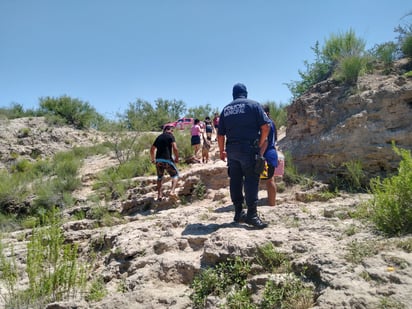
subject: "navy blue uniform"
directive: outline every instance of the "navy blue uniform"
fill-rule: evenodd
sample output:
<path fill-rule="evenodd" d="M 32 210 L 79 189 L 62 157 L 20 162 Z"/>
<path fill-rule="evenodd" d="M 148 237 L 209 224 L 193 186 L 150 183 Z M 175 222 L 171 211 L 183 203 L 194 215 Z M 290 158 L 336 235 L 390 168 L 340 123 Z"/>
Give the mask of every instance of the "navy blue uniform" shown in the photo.
<path fill-rule="evenodd" d="M 239 214 L 239 210 L 245 199 L 248 208 L 248 212 L 247 216 L 251 218 L 257 216 L 256 209 L 258 198 L 259 175 L 254 172 L 255 163 L 256 161 L 255 156 L 259 151 L 258 144 L 261 126 L 270 123 L 270 121 L 260 104 L 254 100 L 247 99 L 247 94 L 246 87 L 241 84 L 236 84 L 233 89 L 233 96 L 234 100 L 223 109 L 220 115 L 218 134 L 226 137 L 226 148 L 228 167 L 228 172 L 230 179 L 230 193 L 232 201 L 235 206 L 235 221 L 237 221 Z"/>

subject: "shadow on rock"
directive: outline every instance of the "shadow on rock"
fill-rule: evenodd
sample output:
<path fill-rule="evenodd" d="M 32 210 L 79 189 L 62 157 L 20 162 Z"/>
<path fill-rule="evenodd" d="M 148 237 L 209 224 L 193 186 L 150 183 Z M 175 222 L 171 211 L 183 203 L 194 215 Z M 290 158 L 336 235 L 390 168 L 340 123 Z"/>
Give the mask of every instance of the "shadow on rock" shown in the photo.
<path fill-rule="evenodd" d="M 207 225 L 200 223 L 191 224 L 187 225 L 183 232 L 182 231 L 182 235 L 205 235 L 210 234 L 220 229 L 221 228 L 234 228 L 245 227 L 245 226 L 232 222 L 231 223 L 215 224 L 207 224 Z"/>

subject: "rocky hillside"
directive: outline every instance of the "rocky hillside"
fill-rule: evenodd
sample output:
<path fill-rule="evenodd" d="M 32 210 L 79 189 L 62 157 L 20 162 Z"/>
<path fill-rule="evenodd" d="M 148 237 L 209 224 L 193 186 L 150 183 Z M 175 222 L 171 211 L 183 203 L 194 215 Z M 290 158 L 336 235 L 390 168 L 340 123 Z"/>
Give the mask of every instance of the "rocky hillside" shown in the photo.
<path fill-rule="evenodd" d="M 46 123 L 44 117 L 28 117 L 11 120 L 0 117 L 0 170 L 9 167 L 18 160 L 25 159 L 33 161 L 37 159 L 45 159 L 49 158 L 58 152 L 70 150 L 74 146 L 89 146 L 101 143 L 108 139 L 98 131 L 93 130 L 85 131 L 75 130 L 69 127 L 54 126 Z"/>
<path fill-rule="evenodd" d="M 392 142 L 401 148 L 412 149 L 412 78 L 400 75 L 401 68 L 407 64 L 405 58 L 396 64 L 394 73 L 390 75 L 365 75 L 360 77 L 357 85 L 353 87 L 339 86 L 329 80 L 317 84 L 312 89 L 288 106 L 288 121 L 286 138 L 280 142 L 280 147 L 284 150 L 290 152 L 299 171 L 309 174 L 314 174 L 325 180 L 345 174 L 345 163 L 359 161 L 368 178 L 379 176 L 386 176 L 396 171 L 399 161 L 392 149 Z"/>
<path fill-rule="evenodd" d="M 278 193 L 276 207 L 267 206 L 264 182 L 261 186 L 259 213 L 270 224 L 265 230 L 255 230 L 246 225 L 232 223 L 234 210 L 229 197 L 226 165 L 216 156 L 217 144 L 212 145 L 212 160 L 206 164 L 194 164 L 180 172 L 178 199 L 155 200 L 155 176 L 131 179 L 133 185 L 124 198 L 115 199 L 108 203 L 99 202 L 115 214 L 115 225 L 107 226 L 90 218 L 89 213 L 96 203 L 88 198 L 93 191 L 92 186 L 97 172 L 118 163 L 112 155 L 90 157 L 86 159 L 81 170 L 82 188 L 74 194 L 77 198 L 76 206 L 65 210 L 66 221 L 62 227 L 67 242 L 77 243 L 82 261 L 88 261 L 95 255 L 89 280 L 98 277 L 103 278 L 107 294 L 101 301 L 86 301 L 84 295 L 64 302 L 49 304 L 46 308 L 119 308 L 193 308 L 191 298 L 193 279 L 205 268 L 236 257 L 254 263 L 247 279 L 249 291 L 256 305 L 261 302 L 266 282 L 272 281 L 281 286 L 292 274 L 302 280 L 303 284 L 313 290 L 312 308 L 412 308 L 412 254 L 401 244 L 410 243 L 412 236 L 388 239 L 376 233 L 368 223 L 354 219 L 350 216 L 362 202 L 370 198 L 369 194 L 350 194 L 341 192 L 329 200 L 323 192 L 325 186 L 318 182 L 304 188 L 299 186 L 287 187 Z M 78 131 L 68 128 L 49 128 L 42 119 L 17 119 L 0 123 L 1 140 L 0 151 L 4 167 L 19 156 L 34 157 L 46 157 L 57 151 L 64 150 L 79 144 L 90 145 L 104 141 L 105 137 L 97 132 Z M 287 256 L 291 264 L 290 272 L 271 273 L 255 263 L 259 248 L 271 243 L 277 251 Z M 2 243 L 13 245 L 17 265 L 22 271 L 26 262 L 26 248 L 30 235 L 30 229 L 2 234 Z M 225 299 L 211 295 L 207 298 L 205 308 L 225 308 Z M 29 283 L 23 271 L 19 287 L 24 288 Z M 86 218 L 76 220 L 74 214 L 83 211 Z M 6 295 L 5 285 L 0 285 L 0 295 Z M 200 183 L 205 192 L 196 191 Z M 278 179 L 279 187 L 284 187 L 282 180 Z M 12 254 L 11 250 L 5 250 L 9 258 Z M 5 300 L 1 296 L 0 304 Z"/>

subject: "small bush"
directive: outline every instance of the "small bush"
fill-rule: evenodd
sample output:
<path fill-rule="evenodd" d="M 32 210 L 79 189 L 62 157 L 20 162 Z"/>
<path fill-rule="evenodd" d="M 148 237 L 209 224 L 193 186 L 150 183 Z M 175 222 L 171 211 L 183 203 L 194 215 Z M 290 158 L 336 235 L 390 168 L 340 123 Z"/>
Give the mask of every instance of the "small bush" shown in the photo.
<path fill-rule="evenodd" d="M 18 133 L 18 137 L 21 138 L 29 137 L 29 136 L 31 132 L 30 128 L 23 128 L 21 129 L 20 129 Z"/>
<path fill-rule="evenodd" d="M 25 211 L 22 208 L 22 203 L 26 198 L 29 194 L 28 188 L 27 188 L 25 175 L 21 173 L 12 174 L 8 174 L 4 171 L 0 171 L 0 212 L 5 213 L 20 213 Z"/>
<path fill-rule="evenodd" d="M 405 37 L 402 43 L 401 49 L 402 49 L 403 54 L 407 57 L 412 58 L 412 35 L 408 35 L 410 36 Z"/>
<path fill-rule="evenodd" d="M 92 282 L 88 293 L 85 298 L 88 301 L 96 302 L 104 298 L 107 294 L 107 290 L 105 286 L 103 278 L 99 277 L 100 278 L 95 278 Z"/>
<path fill-rule="evenodd" d="M 247 276 L 250 271 L 250 264 L 239 257 L 235 259 L 220 263 L 214 268 L 208 268 L 201 272 L 194 280 L 192 284 L 193 292 L 190 297 L 195 308 L 204 308 L 205 301 L 207 296 L 212 295 L 223 297 L 235 286 L 237 290 L 241 290 L 245 285 Z"/>
<path fill-rule="evenodd" d="M 176 142 L 179 152 L 179 157 L 183 159 L 191 157 L 193 154 L 193 150 L 192 148 L 190 139 L 191 139 L 189 130 L 174 130 L 174 134 Z"/>
<path fill-rule="evenodd" d="M 49 160 L 39 160 L 33 164 L 32 172 L 34 177 L 41 177 L 51 175 L 51 174 L 53 170 L 52 162 Z"/>
<path fill-rule="evenodd" d="M 371 242 L 360 242 L 355 240 L 348 244 L 347 251 L 345 255 L 345 259 L 349 262 L 353 263 L 354 264 L 358 264 L 362 262 L 364 258 L 369 257 L 374 255 L 378 252 L 375 244 Z"/>
<path fill-rule="evenodd" d="M 44 114 L 38 110 L 34 110 L 30 109 L 24 110 L 23 106 L 20 104 L 16 103 L 12 103 L 9 108 L 0 108 L 0 115 L 4 115 L 5 116 L 9 119 L 14 119 L 19 118 L 32 116 L 36 117 L 41 116 Z"/>
<path fill-rule="evenodd" d="M 27 262 L 25 272 L 27 273 L 29 281 L 29 287 L 25 290 L 18 290 L 16 285 L 18 275 L 13 266 L 13 261 L 6 260 L 0 251 L 0 265 L 3 271 L 2 282 L 6 281 L 7 287 L 6 308 L 14 308 L 41 307 L 50 302 L 70 299 L 85 288 L 86 270 L 86 265 L 78 263 L 77 246 L 72 244 L 65 244 L 63 232 L 61 229 L 61 222 L 59 213 L 54 209 L 43 218 L 44 227 L 38 227 L 33 230 L 32 236 L 27 246 Z"/>
<path fill-rule="evenodd" d="M 394 151 L 402 158 L 398 170 L 398 174 L 392 177 L 381 180 L 380 178 L 375 178 L 371 180 L 371 192 L 373 195 L 370 205 L 372 214 L 371 219 L 379 230 L 389 235 L 400 235 L 412 232 L 412 171 L 412 160 L 410 151 L 398 148 L 393 146 Z"/>
<path fill-rule="evenodd" d="M 96 181 L 93 185 L 93 190 L 100 190 L 104 196 L 105 200 L 116 199 L 123 195 L 128 187 L 127 183 L 122 180 L 116 172 L 116 168 L 109 168 L 109 169 L 100 173 L 99 174 Z"/>
<path fill-rule="evenodd" d="M 403 250 L 408 253 L 412 253 L 412 238 L 409 239 L 401 240 L 397 243 L 397 247 L 402 249 Z"/>
<path fill-rule="evenodd" d="M 356 160 L 354 161 L 345 162 L 341 165 L 346 168 L 346 172 L 344 177 L 349 191 L 354 192 L 359 192 L 364 190 L 365 174 L 362 168 L 362 163 Z"/>
<path fill-rule="evenodd" d="M 390 297 L 385 297 L 387 296 L 380 298 L 378 309 L 406 309 L 407 307 L 401 302 L 397 300 Z"/>
<path fill-rule="evenodd" d="M 359 76 L 365 66 L 365 61 L 363 57 L 357 56 L 350 56 L 342 59 L 339 63 L 333 77 L 337 80 L 343 83 L 348 85 L 352 85 L 356 84 Z"/>
<path fill-rule="evenodd" d="M 283 272 L 289 269 L 290 260 L 288 256 L 284 253 L 277 251 L 273 244 L 270 242 L 258 248 L 258 252 L 256 260 L 258 264 L 268 271 L 273 272 L 279 272 L 279 271 Z"/>
<path fill-rule="evenodd" d="M 205 197 L 207 188 L 203 182 L 199 181 L 199 182 L 195 184 L 192 194 L 199 200 L 203 200 Z"/>
<path fill-rule="evenodd" d="M 278 308 L 293 309 L 298 308 L 303 309 L 312 308 L 314 304 L 314 293 L 312 288 L 306 287 L 300 279 L 293 275 L 289 275 L 288 277 L 285 277 L 285 281 L 278 284 L 271 280 L 266 283 L 264 292 L 263 293 L 263 299 L 259 307 L 263 309 Z"/>
<path fill-rule="evenodd" d="M 11 213 L 3 214 L 1 211 L 0 214 L 0 234 L 12 231 L 18 230 L 20 226 L 20 224 L 15 214 L 9 214 Z"/>
<path fill-rule="evenodd" d="M 52 122 L 62 122 L 67 124 L 72 125 L 79 129 L 88 128 L 92 126 L 96 126 L 103 117 L 97 113 L 95 109 L 87 102 L 84 102 L 78 99 L 73 99 L 67 96 L 62 96 L 58 98 L 48 97 L 40 98 L 40 110 L 46 114 L 46 118 L 51 119 Z"/>
<path fill-rule="evenodd" d="M 5 285 L 7 293 L 6 292 L 4 296 L 4 300 L 8 303 L 12 301 L 15 297 L 16 293 L 16 286 L 18 279 L 18 271 L 15 259 L 9 259 L 5 257 L 4 250 L 5 248 L 1 241 L 0 237 L 0 272 L 2 276 L 1 280 Z M 10 248 L 11 256 L 14 256 L 14 252 L 13 248 Z"/>
<path fill-rule="evenodd" d="M 293 160 L 291 155 L 288 151 L 284 153 L 285 157 L 285 167 L 284 174 L 283 178 L 286 184 L 290 185 L 291 184 L 297 184 L 301 182 L 302 180 L 302 175 L 299 174 L 296 167 L 293 163 Z"/>
<path fill-rule="evenodd" d="M 397 45 L 393 42 L 386 42 L 388 43 L 379 44 L 374 47 L 371 52 L 372 56 L 382 63 L 383 63 L 384 67 L 384 73 L 388 74 L 392 68 L 393 66 L 394 61 L 396 58 L 397 49 Z"/>
<path fill-rule="evenodd" d="M 244 287 L 239 290 L 237 290 L 228 294 L 226 300 L 226 307 L 229 308 L 255 309 L 257 307 L 256 306 L 252 304 L 251 299 L 250 291 L 245 287 Z"/>

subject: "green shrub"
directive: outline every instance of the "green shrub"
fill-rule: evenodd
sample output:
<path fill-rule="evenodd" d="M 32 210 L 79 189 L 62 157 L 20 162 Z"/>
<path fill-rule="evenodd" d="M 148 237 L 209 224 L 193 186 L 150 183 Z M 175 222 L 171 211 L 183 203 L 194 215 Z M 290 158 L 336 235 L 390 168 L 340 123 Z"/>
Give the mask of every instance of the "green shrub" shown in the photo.
<path fill-rule="evenodd" d="M 18 277 L 19 275 L 15 259 L 11 258 L 11 259 L 6 258 L 4 251 L 5 248 L 0 237 L 0 272 L 2 276 L 0 280 L 4 283 L 7 292 L 3 296 L 6 303 L 12 302 L 16 295 L 17 291 L 16 292 Z M 12 246 L 9 251 L 11 252 L 10 256 L 14 257 L 14 250 Z"/>
<path fill-rule="evenodd" d="M 159 98 L 152 103 L 139 99 L 129 104 L 128 108 L 121 117 L 121 120 L 127 130 L 144 131 L 159 131 L 164 124 L 176 120 L 185 113 L 186 109 L 185 103 L 183 101 L 171 100 L 166 100 Z"/>
<path fill-rule="evenodd" d="M 72 150 L 74 157 L 81 159 L 87 158 L 87 157 L 95 155 L 103 155 L 109 153 L 110 149 L 109 144 L 107 143 L 103 143 L 99 144 L 87 147 L 82 147 L 74 146 Z"/>
<path fill-rule="evenodd" d="M 116 167 L 111 167 L 99 173 L 96 181 L 93 185 L 93 189 L 100 189 L 105 196 L 105 199 L 114 199 L 122 196 L 130 186 L 130 179 L 136 177 L 147 175 L 155 175 L 156 170 L 155 165 L 151 163 L 149 154 L 141 154 L 132 159 L 124 162 Z"/>
<path fill-rule="evenodd" d="M 204 308 L 206 297 L 210 295 L 213 295 L 221 297 L 225 297 L 228 292 L 234 287 L 237 291 L 244 289 L 247 276 L 250 271 L 250 264 L 239 257 L 235 259 L 220 263 L 214 268 L 208 268 L 204 270 L 197 276 L 195 278 L 192 285 L 193 292 L 190 297 L 195 308 Z"/>
<path fill-rule="evenodd" d="M 124 164 L 126 162 L 133 159 L 139 153 L 135 151 L 135 150 L 137 143 L 137 134 L 132 137 L 127 136 L 123 136 L 124 132 L 118 132 L 116 136 L 113 143 L 111 145 L 112 149 L 115 153 L 116 157 L 120 164 Z"/>
<path fill-rule="evenodd" d="M 53 167 L 54 175 L 57 177 L 51 180 L 51 184 L 54 192 L 63 195 L 64 193 L 71 192 L 75 190 L 81 185 L 81 181 L 78 177 L 78 171 L 81 166 L 81 162 L 80 158 L 76 157 L 74 152 L 73 151 L 69 152 L 63 152 L 57 153 L 54 157 L 53 163 Z"/>
<path fill-rule="evenodd" d="M 215 296 L 226 301 L 225 308 L 300 308 L 304 309 L 312 307 L 314 302 L 314 294 L 313 289 L 304 285 L 303 281 L 295 275 L 287 272 L 282 281 L 278 284 L 271 280 L 267 281 L 262 300 L 257 304 L 253 303 L 251 292 L 248 288 L 247 282 L 247 278 L 253 267 L 248 262 L 238 258 L 217 264 L 216 267 L 203 270 L 200 274 L 196 276 L 192 284 L 193 292 L 190 297 L 193 304 L 193 308 L 204 308 L 207 296 Z M 272 270 L 278 266 L 282 268 L 287 259 L 284 255 L 276 253 L 271 243 L 259 248 L 260 252 L 257 258 L 261 263 L 265 264 L 269 262 L 272 266 L 264 266 L 266 270 Z"/>
<path fill-rule="evenodd" d="M 23 129 L 19 129 L 18 136 L 20 138 L 22 138 L 29 137 L 29 136 L 31 132 L 30 128 L 21 128 Z"/>
<path fill-rule="evenodd" d="M 115 219 L 121 219 L 119 213 L 115 212 L 109 212 L 108 208 L 103 206 L 98 205 L 91 208 L 87 215 L 87 218 L 90 219 L 99 221 L 99 226 L 112 226 L 116 223 Z"/>
<path fill-rule="evenodd" d="M 13 261 L 6 261 L 0 250 L 0 263 L 4 271 L 1 281 L 6 281 L 8 294 L 6 308 L 25 308 L 29 306 L 38 307 L 44 307 L 45 304 L 55 301 L 68 300 L 81 291 L 85 289 L 86 275 L 87 266 L 83 263 L 79 263 L 77 254 L 78 250 L 77 245 L 71 244 L 66 244 L 61 226 L 60 214 L 54 209 L 41 219 L 46 226 L 35 228 L 27 246 L 27 262 L 25 272 L 27 273 L 29 281 L 29 287 L 25 290 L 18 290 L 16 285 L 18 281 L 16 277 L 18 273 L 12 269 Z"/>
<path fill-rule="evenodd" d="M 63 204 L 62 196 L 60 192 L 56 192 L 54 183 L 51 179 L 50 181 L 43 181 L 37 182 L 34 186 L 34 191 L 36 192 L 36 196 L 32 204 L 32 209 L 30 209 L 29 213 L 35 215 L 39 215 L 42 211 L 51 209 L 56 206 L 62 206 Z"/>
<path fill-rule="evenodd" d="M 286 85 L 289 89 L 292 95 L 293 99 L 295 99 L 302 95 L 314 85 L 330 77 L 332 70 L 331 64 L 327 61 L 325 57 L 322 53 L 320 49 L 319 42 L 316 42 L 315 46 L 311 48 L 315 54 L 315 63 L 310 63 L 305 60 L 304 63 L 306 71 L 299 70 L 298 72 L 301 79 L 300 81 L 291 81 L 290 83 L 286 83 Z"/>
<path fill-rule="evenodd" d="M 41 111 L 46 114 L 46 118 L 50 117 L 54 123 L 55 122 L 61 120 L 65 123 L 74 126 L 79 129 L 90 128 L 88 127 L 96 126 L 98 122 L 103 120 L 103 117 L 98 114 L 94 108 L 90 106 L 89 102 L 84 102 L 78 99 L 73 99 L 68 96 L 62 96 L 58 98 L 49 97 L 41 98 L 39 103 Z"/>
<path fill-rule="evenodd" d="M 289 152 L 285 152 L 284 154 L 285 158 L 285 163 L 283 180 L 287 185 L 300 184 L 304 186 L 307 186 L 311 181 L 311 179 L 299 173 L 296 167 L 293 163 L 293 159 L 290 153 Z"/>
<path fill-rule="evenodd" d="M 358 56 L 362 55 L 364 51 L 365 46 L 365 42 L 363 39 L 357 38 L 355 32 L 351 29 L 345 33 L 335 34 L 331 34 L 329 38 L 325 42 L 322 52 L 323 56 L 327 59 L 327 61 L 335 65 L 339 63 L 343 59 L 347 57 Z"/>
<path fill-rule="evenodd" d="M 180 158 L 184 161 L 184 159 L 193 156 L 193 150 L 191 144 L 191 138 L 190 131 L 188 130 L 174 130 L 174 134 L 176 142 L 177 148 L 178 146 L 179 154 Z"/>
<path fill-rule="evenodd" d="M 349 191 L 353 191 L 357 192 L 362 191 L 364 190 L 365 174 L 362 168 L 362 162 L 356 160 L 354 161 L 345 162 L 341 165 L 346 168 L 346 172 L 344 177 L 348 186 Z"/>
<path fill-rule="evenodd" d="M 362 242 L 355 240 L 348 244 L 347 248 L 347 252 L 345 255 L 345 259 L 349 262 L 353 263 L 354 264 L 358 264 L 362 262 L 364 258 L 372 256 L 377 254 L 377 247 L 375 243 L 371 242 Z"/>
<path fill-rule="evenodd" d="M 371 211 L 371 219 L 379 230 L 389 235 L 400 235 L 412 232 L 412 171 L 412 160 L 410 151 L 393 146 L 394 151 L 402 157 L 398 170 L 398 174 L 389 178 L 384 179 L 376 178 L 372 179 L 370 185 L 373 197 L 370 203 Z"/>
<path fill-rule="evenodd" d="M 334 75 L 340 81 L 351 84 L 356 80 L 360 73 L 364 68 L 366 64 L 364 56 L 365 41 L 363 39 L 356 37 L 355 32 L 351 29 L 344 34 L 331 34 L 321 49 L 318 42 L 312 49 L 315 53 L 315 63 L 310 63 L 305 60 L 306 72 L 299 71 L 301 81 L 296 81 L 286 84 L 291 92 L 294 99 L 298 97 L 307 91 L 314 85 Z"/>
<path fill-rule="evenodd" d="M 407 57 L 412 58 L 412 35 L 408 35 L 410 36 L 405 37 L 402 43 L 401 47 L 403 54 Z"/>
<path fill-rule="evenodd" d="M 340 60 L 338 65 L 333 76 L 338 81 L 348 85 L 355 85 L 361 72 L 365 66 L 365 58 L 358 56 L 349 56 Z"/>
<path fill-rule="evenodd" d="M 17 230 L 20 228 L 21 224 L 20 224 L 16 214 L 12 214 L 8 213 L 4 214 L 5 213 L 0 212 L 0 234 Z"/>
<path fill-rule="evenodd" d="M 9 108 L 0 108 L 0 115 L 5 115 L 8 119 L 12 119 L 26 117 L 35 116 L 33 117 L 41 116 L 43 115 L 42 111 L 29 109 L 25 110 L 24 109 L 22 105 L 17 103 L 12 103 Z"/>
<path fill-rule="evenodd" d="M 22 208 L 23 201 L 26 199 L 30 192 L 27 187 L 27 180 L 25 174 L 20 173 L 10 174 L 4 171 L 0 171 L 0 212 L 5 213 L 15 213 L 17 214 L 24 211 Z"/>
<path fill-rule="evenodd" d="M 286 276 L 284 281 L 278 284 L 271 280 L 267 281 L 263 294 L 263 298 L 259 307 L 263 309 L 278 308 L 293 309 L 297 308 L 304 309 L 312 308 L 314 304 L 314 292 L 312 288 L 305 286 L 303 282 L 300 279 L 293 275 Z"/>
<path fill-rule="evenodd" d="M 394 61 L 396 58 L 397 49 L 397 45 L 393 42 L 387 42 L 385 43 L 376 45 L 370 52 L 373 57 L 384 64 L 384 71 L 387 75 L 388 74 L 393 66 Z"/>
<path fill-rule="evenodd" d="M 100 190 L 104 196 L 105 200 L 116 199 L 124 194 L 125 190 L 126 192 L 127 185 L 119 176 L 116 172 L 116 168 L 113 167 L 98 174 L 97 179 L 93 185 L 93 190 Z"/>
<path fill-rule="evenodd" d="M 151 163 L 150 156 L 146 155 L 140 155 L 131 160 L 119 165 L 117 169 L 117 173 L 120 179 L 128 179 L 140 176 L 143 176 L 148 174 L 153 175 L 155 174 L 155 166 Z"/>
<path fill-rule="evenodd" d="M 273 244 L 270 242 L 258 248 L 258 253 L 256 259 L 258 264 L 268 271 L 272 272 L 276 272 L 281 271 L 283 272 L 289 269 L 290 260 L 288 256 L 284 253 L 277 251 Z"/>
<path fill-rule="evenodd" d="M 397 243 L 397 247 L 402 249 L 406 252 L 408 253 L 412 253 L 412 238 L 408 238 L 410 239 L 401 240 Z"/>
<path fill-rule="evenodd" d="M 92 280 L 88 293 L 85 297 L 86 300 L 89 301 L 95 302 L 100 300 L 104 298 L 107 294 L 107 290 L 105 286 L 104 281 L 102 277 L 99 277 Z"/>
<path fill-rule="evenodd" d="M 207 189 L 204 183 L 200 181 L 199 182 L 195 184 L 193 190 L 192 195 L 193 195 L 199 200 L 203 200 L 205 197 Z"/>
<path fill-rule="evenodd" d="M 379 305 L 377 308 L 378 309 L 405 309 L 407 308 L 403 303 L 398 300 L 392 298 L 388 296 L 385 296 L 380 298 Z"/>
<path fill-rule="evenodd" d="M 226 298 L 226 308 L 235 308 L 250 309 L 254 309 L 257 307 L 252 303 L 251 298 L 250 291 L 248 290 L 246 286 L 245 286 L 240 289 L 229 293 Z"/>
<path fill-rule="evenodd" d="M 34 178 L 39 177 L 47 176 L 52 174 L 53 168 L 52 162 L 49 160 L 39 160 L 34 163 L 33 166 L 32 170 Z"/>

